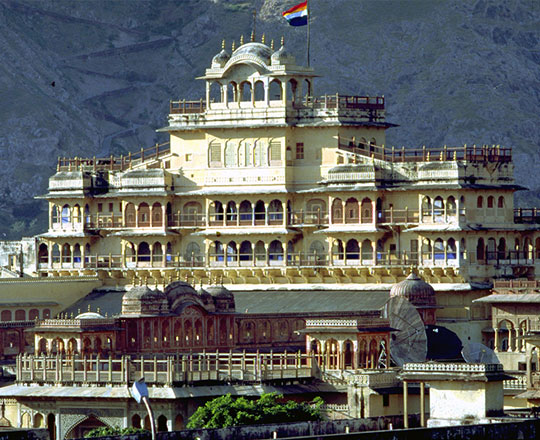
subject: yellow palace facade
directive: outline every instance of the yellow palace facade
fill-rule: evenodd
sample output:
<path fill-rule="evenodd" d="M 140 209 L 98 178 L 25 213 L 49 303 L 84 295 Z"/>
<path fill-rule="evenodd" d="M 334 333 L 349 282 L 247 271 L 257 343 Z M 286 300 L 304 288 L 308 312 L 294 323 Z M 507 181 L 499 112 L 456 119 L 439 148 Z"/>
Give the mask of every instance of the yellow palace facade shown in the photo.
<path fill-rule="evenodd" d="M 416 149 L 385 147 L 385 131 L 394 125 L 386 121 L 384 97 L 316 95 L 313 88 L 316 75 L 312 68 L 299 66 L 283 45 L 276 51 L 265 44 L 251 41 L 229 52 L 222 48 L 201 79 L 206 82 L 206 96 L 198 101 L 171 101 L 167 126 L 158 130 L 170 134 L 170 142 L 121 157 L 97 158 L 61 158 L 44 197 L 49 201 L 49 230 L 38 237 L 38 272 L 42 277 L 98 275 L 105 283 L 130 284 L 136 278 L 160 285 L 176 278 L 195 283 L 221 282 L 234 285 L 269 284 L 293 285 L 324 284 L 394 283 L 404 278 L 414 265 L 429 283 L 484 283 L 495 277 L 534 277 L 540 260 L 540 237 L 535 210 L 514 210 L 513 192 L 521 188 L 514 183 L 511 149 L 498 146 L 422 147 Z"/>

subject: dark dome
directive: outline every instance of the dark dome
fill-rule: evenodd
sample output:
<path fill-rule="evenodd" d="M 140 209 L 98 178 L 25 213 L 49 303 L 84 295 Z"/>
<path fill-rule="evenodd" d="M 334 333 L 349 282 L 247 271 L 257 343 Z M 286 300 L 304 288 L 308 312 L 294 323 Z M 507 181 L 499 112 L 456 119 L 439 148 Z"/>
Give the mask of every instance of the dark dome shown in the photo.
<path fill-rule="evenodd" d="M 164 298 L 164 293 L 158 290 L 153 290 L 146 286 L 136 286 L 127 291 L 123 296 L 123 299 L 137 299 L 142 300 L 160 298 Z"/>
<path fill-rule="evenodd" d="M 435 292 L 432 286 L 424 281 L 417 275 L 415 273 L 411 273 L 406 279 L 396 284 L 390 289 L 390 297 L 398 296 L 402 296 L 408 299 L 415 306 L 436 306 Z"/>
<path fill-rule="evenodd" d="M 191 284 L 183 281 L 174 281 L 165 287 L 165 294 L 170 305 L 179 297 L 183 295 L 189 294 L 194 295 L 198 294 Z"/>
<path fill-rule="evenodd" d="M 254 56 L 260 59 L 267 64 L 269 64 L 272 53 L 270 48 L 264 44 L 255 42 L 250 42 L 241 46 L 233 52 L 232 57 L 236 57 L 246 55 Z"/>
<path fill-rule="evenodd" d="M 219 298 L 234 298 L 233 293 L 223 286 L 213 285 L 206 287 L 206 292 L 210 294 L 212 297 Z"/>
<path fill-rule="evenodd" d="M 122 315 L 156 315 L 168 313 L 168 306 L 166 294 L 158 290 L 153 290 L 146 286 L 138 286 L 132 288 L 123 295 L 122 300 Z"/>

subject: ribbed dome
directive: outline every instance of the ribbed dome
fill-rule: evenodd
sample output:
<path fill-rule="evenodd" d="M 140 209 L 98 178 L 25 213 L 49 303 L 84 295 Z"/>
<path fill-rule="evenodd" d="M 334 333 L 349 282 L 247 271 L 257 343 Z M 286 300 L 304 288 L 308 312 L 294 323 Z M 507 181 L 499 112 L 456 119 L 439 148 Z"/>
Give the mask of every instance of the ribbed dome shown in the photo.
<path fill-rule="evenodd" d="M 435 292 L 432 286 L 427 283 L 414 273 L 411 273 L 406 279 L 396 284 L 391 288 L 390 295 L 391 297 L 398 296 L 402 296 L 406 298 L 414 305 L 418 307 L 427 306 L 432 307 L 436 305 Z"/>
<path fill-rule="evenodd" d="M 186 282 L 182 281 L 175 281 L 166 286 L 165 291 L 166 296 L 169 304 L 173 304 L 175 300 L 181 296 L 188 294 L 197 294 L 196 290 L 194 289 L 192 285 Z"/>
<path fill-rule="evenodd" d="M 215 67 L 223 67 L 227 62 L 230 58 L 230 54 L 224 49 L 223 49 L 217 54 L 216 54 L 212 60 L 212 66 Z"/>
<path fill-rule="evenodd" d="M 253 56 L 258 58 L 266 64 L 269 64 L 271 55 L 271 49 L 264 44 L 255 42 L 251 42 L 244 44 L 234 51 L 232 55 L 234 57 L 240 57 L 245 55 L 249 56 Z"/>
<path fill-rule="evenodd" d="M 75 319 L 104 319 L 104 316 L 99 313 L 95 312 L 85 312 L 76 316 Z"/>
<path fill-rule="evenodd" d="M 206 287 L 206 292 L 210 294 L 212 296 L 216 298 L 234 298 L 233 294 L 226 288 L 223 286 L 213 285 Z"/>
<path fill-rule="evenodd" d="M 167 296 L 159 290 L 153 290 L 146 286 L 138 286 L 132 288 L 123 295 L 122 302 L 122 315 L 156 315 L 168 313 L 168 307 Z"/>

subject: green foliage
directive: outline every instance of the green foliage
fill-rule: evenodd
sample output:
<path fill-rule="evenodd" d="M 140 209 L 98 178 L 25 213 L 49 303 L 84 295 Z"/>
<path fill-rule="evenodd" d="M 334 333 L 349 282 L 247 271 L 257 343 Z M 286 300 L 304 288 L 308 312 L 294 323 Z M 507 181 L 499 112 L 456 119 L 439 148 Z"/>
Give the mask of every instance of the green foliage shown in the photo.
<path fill-rule="evenodd" d="M 325 402 L 318 396 L 310 403 L 303 402 L 301 403 L 290 400 L 285 401 L 283 395 L 275 393 L 263 394 L 258 400 L 249 400 L 243 397 L 235 399 L 229 394 L 213 399 L 197 409 L 190 418 L 186 428 L 223 428 L 231 426 L 258 424 L 266 424 L 303 421 L 317 421 L 322 419 L 320 407 Z"/>
<path fill-rule="evenodd" d="M 135 428 L 131 427 L 125 428 L 114 427 L 102 426 L 104 427 L 95 428 L 87 432 L 84 437 L 87 438 L 103 437 L 110 436 L 126 435 L 147 433 L 148 431 L 144 429 L 140 428 Z"/>

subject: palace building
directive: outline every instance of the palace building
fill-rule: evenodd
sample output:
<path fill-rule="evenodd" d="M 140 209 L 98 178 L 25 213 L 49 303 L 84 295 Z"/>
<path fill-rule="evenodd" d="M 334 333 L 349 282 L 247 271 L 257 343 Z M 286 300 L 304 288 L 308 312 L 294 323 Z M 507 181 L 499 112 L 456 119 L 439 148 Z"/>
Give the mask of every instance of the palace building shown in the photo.
<path fill-rule="evenodd" d="M 200 79 L 206 81 L 206 95 L 197 101 L 171 101 L 167 125 L 157 131 L 169 133 L 169 142 L 125 156 L 104 158 L 61 158 L 44 197 L 49 202 L 49 230 L 38 238 L 38 273 L 42 276 L 97 275 L 107 283 L 130 284 L 138 277 L 160 285 L 177 278 L 196 284 L 218 282 L 232 285 L 394 283 L 408 275 L 410 266 L 417 266 L 422 277 L 432 283 L 479 283 L 501 276 L 535 277 L 540 241 L 536 216 L 514 209 L 513 192 L 522 188 L 514 182 L 511 149 L 498 146 L 471 146 L 405 149 L 385 146 L 385 131 L 395 125 L 385 119 L 385 97 L 315 95 L 315 70 L 298 65 L 283 44 L 277 51 L 263 43 L 251 41 L 229 52 L 223 47 Z"/>

